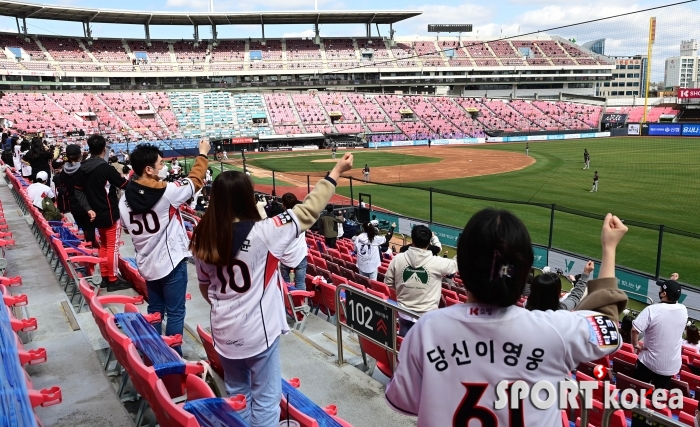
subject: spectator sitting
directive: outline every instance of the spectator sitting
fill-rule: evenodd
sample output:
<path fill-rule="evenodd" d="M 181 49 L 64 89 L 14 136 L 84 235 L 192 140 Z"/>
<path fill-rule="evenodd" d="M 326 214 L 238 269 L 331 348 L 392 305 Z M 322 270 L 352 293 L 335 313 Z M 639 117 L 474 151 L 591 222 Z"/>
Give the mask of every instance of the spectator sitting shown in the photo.
<path fill-rule="evenodd" d="M 685 331 L 686 338 L 684 339 L 682 343 L 687 346 L 694 347 L 700 354 L 700 333 L 698 329 L 692 322 L 688 322 Z"/>
<path fill-rule="evenodd" d="M 670 389 L 672 376 L 680 370 L 682 363 L 681 355 L 682 339 L 688 316 L 686 307 L 678 302 L 681 295 L 681 287 L 677 280 L 678 274 L 674 273 L 669 281 L 658 281 L 657 283 L 661 288 L 659 293 L 660 303 L 647 306 L 636 318 L 633 322 L 633 328 L 631 332 L 632 344 L 639 356 L 636 364 L 635 379 L 652 384 L 657 388 Z M 644 332 L 644 344 L 639 343 L 639 335 Z"/>
<path fill-rule="evenodd" d="M 530 310 L 566 310 L 571 311 L 577 306 L 586 290 L 588 280 L 590 273 L 594 270 L 594 265 L 592 261 L 588 261 L 582 274 L 572 290 L 567 297 L 560 301 L 561 291 L 561 279 L 557 273 L 544 273 L 534 277 L 531 284 L 530 293 L 524 307 Z"/>
<path fill-rule="evenodd" d="M 44 171 L 39 171 L 36 175 L 34 182 L 26 188 L 27 196 L 37 208 L 42 209 L 42 202 L 44 198 L 55 199 L 55 192 L 47 185 L 48 179 L 48 173 Z"/>
<path fill-rule="evenodd" d="M 437 257 L 428 249 L 431 239 L 431 232 L 429 228 L 423 225 L 415 225 L 411 231 L 412 245 L 408 250 L 396 256 L 391 262 L 385 275 L 384 283 L 388 286 L 396 289 L 398 305 L 421 315 L 432 310 L 437 310 L 441 297 L 442 277 L 457 273 L 457 260 Z M 399 336 L 405 336 L 414 324 L 416 320 L 399 312 Z"/>

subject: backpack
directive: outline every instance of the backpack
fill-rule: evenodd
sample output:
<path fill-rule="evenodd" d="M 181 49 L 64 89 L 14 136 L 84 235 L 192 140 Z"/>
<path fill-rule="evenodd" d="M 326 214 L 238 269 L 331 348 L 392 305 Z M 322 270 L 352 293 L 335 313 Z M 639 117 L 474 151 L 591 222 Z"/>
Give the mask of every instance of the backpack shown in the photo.
<path fill-rule="evenodd" d="M 69 212 L 71 209 L 70 201 L 68 195 L 68 191 L 61 178 L 61 174 L 55 175 L 53 181 L 55 186 L 56 198 L 56 206 L 60 212 Z"/>
<path fill-rule="evenodd" d="M 43 217 L 48 221 L 58 221 L 62 220 L 62 214 L 54 204 L 51 198 L 46 197 L 42 199 L 41 207 Z"/>

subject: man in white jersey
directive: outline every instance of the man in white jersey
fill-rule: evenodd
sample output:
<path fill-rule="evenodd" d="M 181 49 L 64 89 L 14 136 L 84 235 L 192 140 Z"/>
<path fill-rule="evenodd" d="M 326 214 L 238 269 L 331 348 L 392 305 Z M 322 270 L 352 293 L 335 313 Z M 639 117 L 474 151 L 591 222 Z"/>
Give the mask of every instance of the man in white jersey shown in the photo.
<path fill-rule="evenodd" d="M 632 323 L 631 338 L 632 344 L 635 348 L 638 355 L 635 373 L 635 379 L 653 384 L 657 388 L 670 389 L 672 376 L 678 373 L 682 365 L 681 352 L 683 335 L 688 317 L 688 313 L 686 307 L 678 302 L 681 295 L 681 287 L 677 280 L 679 276 L 675 272 L 670 280 L 657 282 L 661 289 L 659 293 L 660 303 L 647 306 L 636 318 Z M 644 345 L 639 344 L 640 333 L 644 333 Z"/>
<path fill-rule="evenodd" d="M 187 269 L 187 260 L 190 256 L 188 236 L 179 209 L 180 205 L 185 204 L 203 187 L 206 170 L 208 163 L 207 155 L 210 149 L 209 141 L 201 140 L 199 146 L 199 154 L 188 177 L 172 182 L 166 182 L 168 170 L 162 157 L 162 152 L 155 146 L 148 144 L 139 144 L 131 155 L 131 163 L 135 174 L 138 178 L 130 183 L 119 203 L 120 216 L 131 236 L 135 248 L 138 270 L 147 283 L 149 304 L 148 313 L 160 313 L 163 319 L 167 315 L 166 335 L 183 334 L 185 311 L 185 298 L 188 280 Z M 161 324 L 155 324 L 156 331 L 162 333 Z M 181 354 L 181 349 L 177 346 L 176 350 Z"/>

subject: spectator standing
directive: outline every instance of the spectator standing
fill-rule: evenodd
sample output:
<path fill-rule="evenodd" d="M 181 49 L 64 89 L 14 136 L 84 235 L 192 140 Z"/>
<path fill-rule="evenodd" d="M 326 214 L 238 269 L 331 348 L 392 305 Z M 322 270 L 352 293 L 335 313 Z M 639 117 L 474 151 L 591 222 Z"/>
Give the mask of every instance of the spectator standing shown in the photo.
<path fill-rule="evenodd" d="M 122 177 L 119 172 L 107 163 L 105 156 L 110 150 L 104 137 L 96 134 L 88 138 L 90 158 L 82 162 L 76 181 L 75 190 L 76 197 L 83 209 L 87 212 L 91 222 L 99 232 L 99 257 L 107 260 L 100 263 L 100 270 L 103 277 L 103 283 L 107 284 L 108 292 L 130 288 L 129 284 L 118 277 L 118 258 L 120 241 L 121 227 L 119 216 L 119 200 L 117 196 L 117 189 L 123 189 L 127 184 L 127 180 Z"/>
<path fill-rule="evenodd" d="M 132 154 L 131 161 L 136 179 L 128 185 L 119 203 L 120 216 L 131 236 L 136 254 L 136 261 L 139 272 L 146 281 L 149 302 L 148 313 L 160 313 L 162 319 L 167 317 L 165 335 L 183 334 L 185 314 L 185 299 L 188 281 L 187 261 L 190 256 L 187 232 L 179 210 L 204 184 L 204 178 L 208 162 L 207 155 L 211 147 L 205 139 L 199 142 L 199 153 L 188 177 L 175 182 L 165 182 L 168 170 L 162 157 L 162 153 L 156 146 L 148 144 L 139 144 Z M 153 325 L 159 335 L 163 333 L 161 323 Z M 180 346 L 174 348 L 182 356 Z"/>
<path fill-rule="evenodd" d="M 656 282 L 660 287 L 659 297 L 660 303 L 651 305 L 642 310 L 633 322 L 633 328 L 631 332 L 632 344 L 635 348 L 638 355 L 635 373 L 635 379 L 652 384 L 657 388 L 670 389 L 672 376 L 676 375 L 680 369 L 682 364 L 681 356 L 682 338 L 688 317 L 687 308 L 678 302 L 681 295 L 681 285 L 677 282 L 678 274 L 674 273 L 669 280 Z M 644 333 L 644 344 L 642 345 L 639 341 L 640 333 Z"/>
<path fill-rule="evenodd" d="M 354 240 L 355 251 L 357 260 L 356 264 L 359 270 L 359 274 L 373 280 L 377 280 L 377 270 L 381 263 L 380 247 L 392 238 L 395 224 L 392 224 L 389 233 L 385 236 L 378 235 L 378 230 L 368 221 L 363 224 L 363 232 Z"/>
<path fill-rule="evenodd" d="M 615 250 L 628 228 L 617 218 L 608 213 L 604 222 L 601 238 L 603 253 L 599 279 L 589 282 L 589 296 L 583 300 L 576 311 L 528 311 L 517 306 L 534 259 L 529 233 L 522 221 L 509 212 L 487 209 L 477 213 L 469 220 L 458 243 L 457 260 L 460 275 L 467 291 L 468 302 L 429 312 L 422 316 L 403 340 L 396 371 L 386 390 L 386 400 L 395 411 L 418 417 L 417 427 L 449 426 L 486 425 L 522 425 L 561 426 L 561 413 L 556 404 L 546 409 L 536 409 L 530 399 L 522 399 L 520 411 L 513 412 L 508 405 L 496 410 L 496 387 L 504 380 L 524 380 L 531 389 L 536 382 L 544 380 L 556 385 L 581 362 L 595 360 L 618 350 L 621 344 L 617 332 L 618 315 L 628 302 L 626 294 L 618 289 L 615 275 Z M 601 321 L 607 328 L 598 327 Z"/>
<path fill-rule="evenodd" d="M 457 260 L 437 257 L 429 250 L 430 243 L 433 236 L 429 228 L 423 225 L 415 225 L 411 231 L 412 246 L 405 252 L 397 255 L 393 258 L 386 272 L 384 283 L 388 286 L 396 289 L 397 301 L 399 306 L 421 315 L 438 308 L 441 296 L 442 278 L 447 275 L 451 275 L 457 272 Z M 399 312 L 399 336 L 405 336 L 413 326 L 416 320 Z"/>
<path fill-rule="evenodd" d="M 334 216 L 332 204 L 326 207 L 326 213 L 322 215 L 320 219 L 322 228 L 322 232 L 324 236 L 326 246 L 332 248 L 336 249 L 336 242 L 338 235 L 338 224 L 344 223 L 344 218 L 341 216 Z"/>
<path fill-rule="evenodd" d="M 19 137 L 15 136 L 11 138 L 11 142 L 13 147 L 13 165 L 16 172 L 21 173 L 22 166 L 21 145 Z"/>
<path fill-rule="evenodd" d="M 535 276 L 530 287 L 530 292 L 525 307 L 529 310 L 538 310 L 542 311 L 551 310 L 564 310 L 571 311 L 576 307 L 582 298 L 586 290 L 589 277 L 594 268 L 593 261 L 588 261 L 583 272 L 571 291 L 567 297 L 560 301 L 561 292 L 562 290 L 561 279 L 557 273 L 545 273 Z"/>
<path fill-rule="evenodd" d="M 20 146 L 20 161 L 22 165 L 21 169 L 21 173 L 22 177 L 26 179 L 30 179 L 32 175 L 32 169 L 30 164 L 26 157 L 29 152 L 31 145 L 29 141 L 23 140 Z"/>
<path fill-rule="evenodd" d="M 281 374 L 279 350 L 279 335 L 289 333 L 284 305 L 278 261 L 298 236 L 312 226 L 334 193 L 337 178 L 352 168 L 353 156 L 347 153 L 326 178 L 320 180 L 303 202 L 273 218 L 261 219 L 256 207 L 252 182 L 245 174 L 237 171 L 227 171 L 219 174 L 213 184 L 210 205 L 194 232 L 191 244 L 202 295 L 211 305 L 211 327 L 214 343 L 224 370 L 224 380 L 228 396 L 244 394 L 248 406 L 238 414 L 253 427 L 271 427 L 279 424 L 281 389 Z"/>
<path fill-rule="evenodd" d="M 28 162 L 31 168 L 31 172 L 30 179 L 33 181 L 39 171 L 45 171 L 50 178 L 51 174 L 51 169 L 50 165 L 51 161 L 58 157 L 53 155 L 48 147 L 39 136 L 32 138 L 30 149 L 28 153 L 24 156 L 24 160 Z"/>
<path fill-rule="evenodd" d="M 369 182 L 370 170 L 370 169 L 368 166 L 368 164 L 366 164 L 363 170 L 364 180 L 364 182 Z"/>
<path fill-rule="evenodd" d="M 305 281 L 307 266 L 307 261 L 308 249 L 305 238 L 305 232 L 302 232 L 287 249 L 280 260 L 280 271 L 285 282 L 291 284 L 290 272 L 294 271 L 294 286 L 300 290 L 306 290 L 306 285 Z M 282 197 L 282 203 L 286 211 L 293 209 L 297 205 L 301 203 L 293 193 L 285 193 Z"/>
<path fill-rule="evenodd" d="M 683 345 L 693 347 L 700 353 L 700 333 L 697 327 L 692 323 L 688 321 L 685 331 L 686 338 L 682 342 Z"/>
<path fill-rule="evenodd" d="M 64 187 L 68 201 L 70 212 L 79 228 L 84 232 L 84 241 L 92 243 L 95 248 L 99 246 L 96 240 L 95 227 L 90 220 L 87 209 L 86 211 L 78 200 L 75 193 L 75 188 L 77 180 L 77 173 L 81 167 L 82 151 L 80 145 L 68 145 L 66 148 L 66 161 L 60 175 L 60 184 Z"/>

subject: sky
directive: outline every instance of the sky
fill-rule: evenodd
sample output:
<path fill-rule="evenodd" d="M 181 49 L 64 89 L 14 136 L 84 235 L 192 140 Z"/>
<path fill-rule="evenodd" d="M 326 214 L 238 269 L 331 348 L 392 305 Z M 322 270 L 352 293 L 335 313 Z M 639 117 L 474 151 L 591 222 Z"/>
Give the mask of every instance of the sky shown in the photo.
<path fill-rule="evenodd" d="M 646 54 L 649 18 L 654 15 L 657 19 L 656 41 L 653 48 L 652 79 L 657 82 L 663 78 L 665 58 L 678 55 L 680 42 L 687 39 L 700 39 L 700 0 L 689 1 L 681 4 L 672 1 L 636 0 L 594 0 L 582 1 L 560 0 L 494 0 L 489 2 L 453 0 L 379 0 L 318 0 L 318 10 L 410 10 L 423 11 L 422 15 L 394 25 L 397 37 L 436 35 L 427 33 L 427 24 L 474 24 L 473 36 L 509 37 L 539 32 L 559 35 L 580 43 L 606 37 L 606 54 L 618 56 Z M 156 11 L 205 12 L 209 10 L 209 0 L 85 0 L 42 0 L 43 4 L 93 8 L 97 2 L 100 8 Z M 314 10 L 314 0 L 276 0 L 252 1 L 214 0 L 214 12 L 277 11 Z M 28 32 L 38 34 L 82 36 L 82 24 L 29 19 Z M 144 34 L 143 26 L 93 24 L 93 37 L 142 38 Z M 311 25 L 295 26 L 265 26 L 266 37 L 310 37 L 314 33 Z M 151 38 L 193 39 L 193 27 L 151 26 Z M 365 36 L 364 25 L 325 25 L 320 28 L 321 37 Z M 260 26 L 221 26 L 217 28 L 219 38 L 234 38 L 261 37 Z M 14 18 L 0 17 L 0 30 L 17 32 Z M 200 38 L 211 38 L 211 32 L 209 27 L 199 27 Z M 608 18 L 618 15 L 655 7 L 662 7 L 654 11 L 634 13 L 624 17 Z M 388 36 L 388 26 L 382 25 L 379 29 L 381 36 Z M 376 25 L 371 29 L 376 36 Z"/>

